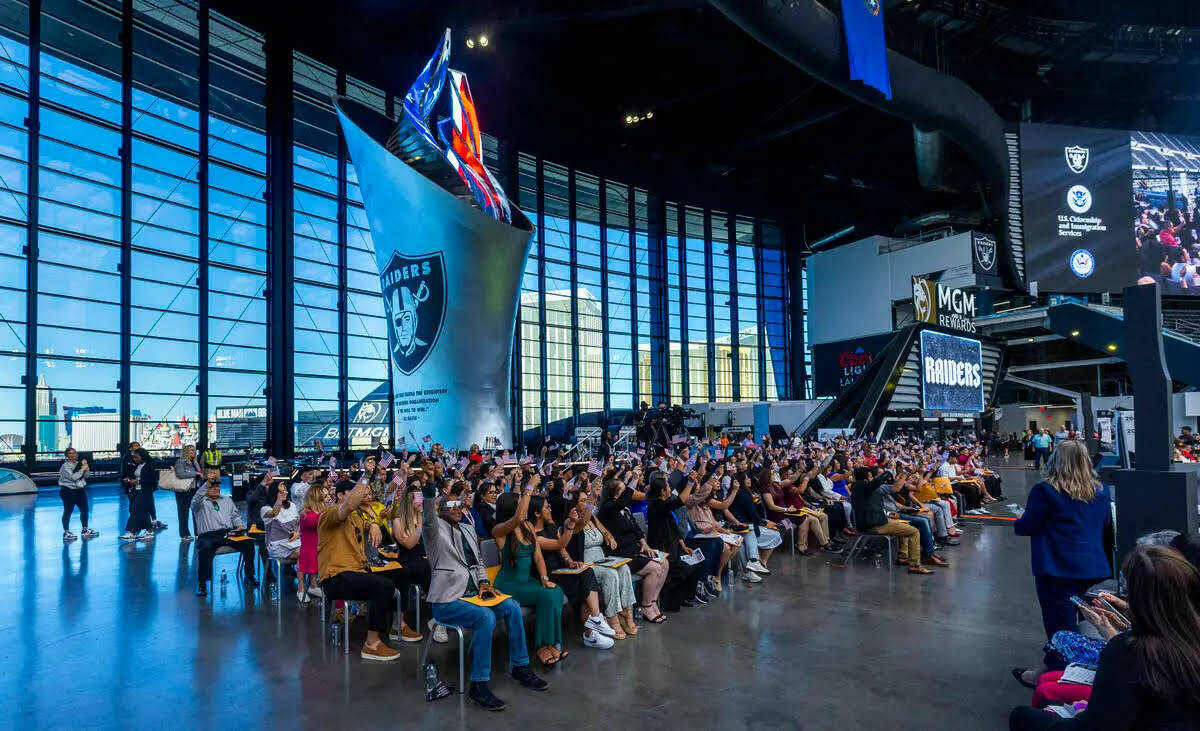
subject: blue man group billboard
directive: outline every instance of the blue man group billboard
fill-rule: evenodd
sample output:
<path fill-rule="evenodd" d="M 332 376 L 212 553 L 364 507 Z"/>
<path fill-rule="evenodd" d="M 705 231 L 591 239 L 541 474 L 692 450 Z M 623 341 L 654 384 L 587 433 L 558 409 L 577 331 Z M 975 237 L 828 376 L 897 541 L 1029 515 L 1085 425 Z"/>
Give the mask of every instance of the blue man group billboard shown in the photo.
<path fill-rule="evenodd" d="M 922 405 L 925 410 L 981 412 L 984 407 L 984 396 L 982 375 L 982 350 L 980 341 L 946 334 L 931 330 L 924 330 L 920 333 L 921 347 L 921 361 Z"/>
<path fill-rule="evenodd" d="M 399 123 L 355 100 L 338 96 L 335 106 L 361 190 L 379 267 L 392 364 L 393 410 L 399 438 L 411 434 L 420 445 L 426 435 L 450 447 L 466 448 L 469 444 L 512 446 L 509 400 L 511 350 L 521 275 L 534 229 L 528 218 L 508 201 L 497 180 L 482 163 L 483 151 L 474 105 L 464 74 L 449 67 L 449 30 L 405 98 Z M 448 116 L 432 121 L 441 108 L 448 108 Z"/>

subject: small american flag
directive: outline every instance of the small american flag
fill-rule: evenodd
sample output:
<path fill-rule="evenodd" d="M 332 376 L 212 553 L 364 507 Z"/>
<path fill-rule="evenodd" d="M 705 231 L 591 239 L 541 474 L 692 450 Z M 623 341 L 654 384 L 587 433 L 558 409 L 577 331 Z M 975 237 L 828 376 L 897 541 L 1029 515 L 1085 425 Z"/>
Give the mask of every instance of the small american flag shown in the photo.
<path fill-rule="evenodd" d="M 685 464 L 685 471 L 689 471 L 693 469 L 696 463 L 697 459 L 697 455 L 693 454 L 689 458 Z"/>
<path fill-rule="evenodd" d="M 329 461 L 329 465 L 331 470 L 335 468 L 337 463 L 336 457 L 332 456 L 330 456 Z"/>
<path fill-rule="evenodd" d="M 278 468 L 274 466 L 270 466 L 267 470 L 267 474 L 272 477 L 279 476 L 280 472 Z"/>
<path fill-rule="evenodd" d="M 397 441 L 398 446 L 404 446 L 406 442 L 405 437 L 401 436 L 400 438 L 399 436 L 398 443 Z"/>
<path fill-rule="evenodd" d="M 460 458 L 456 464 L 456 469 L 460 472 L 465 469 L 469 462 L 469 459 L 464 457 L 465 458 Z"/>
<path fill-rule="evenodd" d="M 277 460 L 273 455 L 266 460 L 266 463 L 271 467 L 275 467 L 277 464 Z"/>
<path fill-rule="evenodd" d="M 394 460 L 394 456 L 390 452 L 384 451 L 379 460 L 378 465 L 386 469 Z"/>
<path fill-rule="evenodd" d="M 401 473 L 397 471 L 389 483 L 397 487 L 402 487 L 405 483 Z"/>
<path fill-rule="evenodd" d="M 428 443 L 432 442 L 432 438 L 430 434 L 427 434 L 422 437 L 422 441 L 426 443 Z"/>
<path fill-rule="evenodd" d="M 686 437 L 681 434 L 677 434 L 671 438 L 671 443 L 675 444 L 686 443 Z"/>
<path fill-rule="evenodd" d="M 591 475 L 596 476 L 600 476 L 602 473 L 603 467 L 602 463 L 598 460 L 594 460 L 589 463 L 587 472 Z"/>
<path fill-rule="evenodd" d="M 521 458 L 519 462 L 521 465 L 530 464 L 532 461 L 532 457 L 528 456 L 526 456 Z"/>

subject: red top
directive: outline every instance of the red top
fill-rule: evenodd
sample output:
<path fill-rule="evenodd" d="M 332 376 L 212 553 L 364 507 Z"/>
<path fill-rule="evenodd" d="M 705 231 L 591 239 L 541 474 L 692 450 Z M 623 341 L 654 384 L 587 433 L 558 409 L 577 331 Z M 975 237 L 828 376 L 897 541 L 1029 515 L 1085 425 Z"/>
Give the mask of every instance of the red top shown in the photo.
<path fill-rule="evenodd" d="M 301 517 L 300 524 L 300 531 L 301 545 L 299 554 L 297 570 L 302 573 L 311 574 L 318 574 L 318 533 L 317 529 L 320 513 L 310 510 Z"/>
<path fill-rule="evenodd" d="M 482 455 L 478 453 L 472 453 L 468 455 L 468 460 L 472 462 L 479 463 L 483 461 Z"/>

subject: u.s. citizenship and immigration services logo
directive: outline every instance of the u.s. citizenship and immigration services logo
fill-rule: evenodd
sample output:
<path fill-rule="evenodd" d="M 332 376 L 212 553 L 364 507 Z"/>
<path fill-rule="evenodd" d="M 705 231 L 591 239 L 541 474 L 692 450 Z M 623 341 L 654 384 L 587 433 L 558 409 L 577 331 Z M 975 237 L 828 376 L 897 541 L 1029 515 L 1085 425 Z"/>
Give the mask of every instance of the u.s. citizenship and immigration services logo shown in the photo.
<path fill-rule="evenodd" d="M 386 311 L 389 341 L 394 365 L 405 375 L 411 375 L 420 367 L 434 347 L 444 325 L 446 304 L 446 283 L 444 259 L 440 251 L 413 257 L 393 252 L 381 275 L 382 294 Z"/>
<path fill-rule="evenodd" d="M 1093 255 L 1089 250 L 1081 248 L 1074 251 L 1071 255 L 1069 261 L 1069 265 L 1072 272 L 1077 276 L 1081 278 L 1087 278 L 1095 271 L 1095 260 Z"/>
<path fill-rule="evenodd" d="M 1072 211 L 1078 214 L 1082 214 L 1089 211 L 1093 203 L 1093 198 L 1091 193 L 1088 188 L 1082 185 L 1074 185 L 1067 191 L 1067 204 Z"/>
<path fill-rule="evenodd" d="M 1064 149 L 1064 155 L 1068 166 L 1071 171 L 1077 174 L 1082 173 L 1087 167 L 1089 160 L 1089 148 L 1078 146 L 1066 146 Z"/>

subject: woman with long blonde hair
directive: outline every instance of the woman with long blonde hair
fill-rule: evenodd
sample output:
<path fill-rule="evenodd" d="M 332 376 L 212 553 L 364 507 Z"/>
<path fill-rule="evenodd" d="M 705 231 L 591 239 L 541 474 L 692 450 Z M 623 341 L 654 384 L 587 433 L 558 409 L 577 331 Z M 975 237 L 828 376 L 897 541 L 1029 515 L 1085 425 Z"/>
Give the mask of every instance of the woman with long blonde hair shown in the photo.
<path fill-rule="evenodd" d="M 329 507 L 327 483 L 318 483 L 312 485 L 305 495 L 304 502 L 300 510 L 300 534 L 301 544 L 297 566 L 298 583 L 297 590 L 297 599 L 302 603 L 307 603 L 310 596 L 321 596 L 321 589 L 317 586 L 318 566 L 317 558 L 318 552 L 318 540 L 317 529 L 320 513 Z"/>
<path fill-rule="evenodd" d="M 1067 440 L 1058 445 L 1048 461 L 1046 479 L 1031 487 L 1025 510 L 1014 525 L 1015 534 L 1031 538 L 1032 569 L 1047 639 L 1059 630 L 1074 630 L 1076 626 L 1076 609 L 1070 598 L 1083 594 L 1092 585 L 1113 575 L 1110 560 L 1104 549 L 1103 538 L 1105 529 L 1111 522 L 1111 501 L 1099 482 L 1083 441 Z"/>

